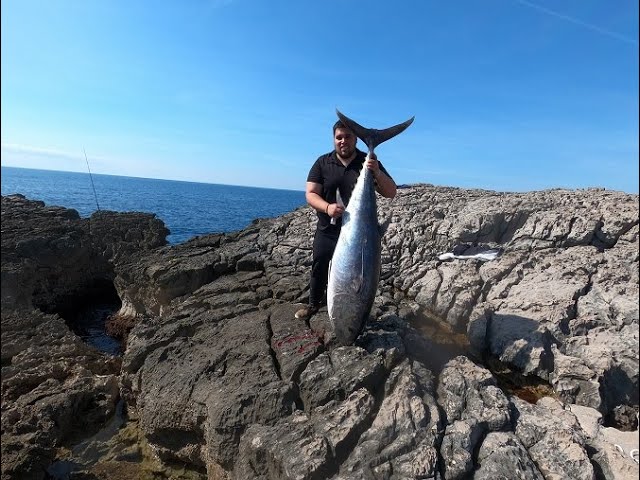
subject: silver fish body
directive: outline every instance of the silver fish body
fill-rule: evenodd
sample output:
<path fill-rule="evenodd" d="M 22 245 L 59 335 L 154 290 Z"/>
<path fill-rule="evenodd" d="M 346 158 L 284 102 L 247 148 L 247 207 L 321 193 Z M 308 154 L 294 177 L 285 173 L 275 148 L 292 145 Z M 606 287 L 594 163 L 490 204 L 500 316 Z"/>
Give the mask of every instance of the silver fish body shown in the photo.
<path fill-rule="evenodd" d="M 378 223 L 375 187 L 371 171 L 363 166 L 342 219 L 342 227 L 330 267 L 327 295 L 327 301 L 329 317 L 333 325 L 336 340 L 343 345 L 351 344 L 359 334 L 371 309 L 379 283 L 381 263 L 381 231 Z"/>
<path fill-rule="evenodd" d="M 364 164 L 342 218 L 342 227 L 330 266 L 327 293 L 327 302 L 329 318 L 332 324 L 336 341 L 342 345 L 351 345 L 360 333 L 369 314 L 374 301 L 380 278 L 382 229 L 378 223 L 375 185 L 372 173 Z M 376 146 L 403 131 L 413 122 L 413 118 L 401 124 L 382 130 L 364 128 L 339 112 L 337 112 L 341 121 L 347 126 L 368 146 L 370 155 Z"/>

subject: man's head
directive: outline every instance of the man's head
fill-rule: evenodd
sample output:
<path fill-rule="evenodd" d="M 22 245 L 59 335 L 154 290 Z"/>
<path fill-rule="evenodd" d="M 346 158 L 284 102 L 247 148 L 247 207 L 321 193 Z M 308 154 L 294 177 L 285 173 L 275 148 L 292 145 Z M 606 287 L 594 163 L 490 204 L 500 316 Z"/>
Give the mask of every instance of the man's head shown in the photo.
<path fill-rule="evenodd" d="M 337 121 L 333 126 L 334 142 L 335 151 L 340 158 L 344 160 L 350 160 L 355 155 L 357 138 L 353 131 L 342 123 L 341 121 Z"/>

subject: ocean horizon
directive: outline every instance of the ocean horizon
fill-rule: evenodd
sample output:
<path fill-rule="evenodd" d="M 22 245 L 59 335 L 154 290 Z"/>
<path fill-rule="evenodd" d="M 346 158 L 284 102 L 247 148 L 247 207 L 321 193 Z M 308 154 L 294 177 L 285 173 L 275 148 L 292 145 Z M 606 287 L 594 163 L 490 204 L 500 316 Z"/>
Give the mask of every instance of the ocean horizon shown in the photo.
<path fill-rule="evenodd" d="M 77 210 L 81 217 L 86 218 L 98 210 L 108 210 L 120 212 L 135 211 L 155 214 L 162 220 L 170 231 L 167 239 L 170 244 L 180 243 L 196 236 L 214 233 L 225 233 L 246 228 L 254 219 L 278 217 L 306 204 L 304 191 L 257 187 L 204 183 L 190 181 L 158 179 L 89 173 L 1 166 L 1 195 L 22 194 L 28 199 L 42 201 L 49 206 L 59 206 Z"/>

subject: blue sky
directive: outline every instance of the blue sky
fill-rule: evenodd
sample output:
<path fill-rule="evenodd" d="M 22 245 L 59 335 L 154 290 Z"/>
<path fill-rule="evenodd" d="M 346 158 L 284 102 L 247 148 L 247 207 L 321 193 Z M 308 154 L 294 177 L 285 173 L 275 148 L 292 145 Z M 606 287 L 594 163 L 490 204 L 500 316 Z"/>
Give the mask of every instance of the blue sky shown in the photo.
<path fill-rule="evenodd" d="M 423 182 L 439 185 L 507 191 L 595 187 L 638 193 L 638 0 L 383 0 L 196 0 L 174 1 L 68 0 L 2 0 L 1 111 L 2 165 L 86 172 L 85 150 L 93 173 L 303 190 L 309 168 L 319 155 L 331 150 L 336 108 L 366 127 L 385 128 L 415 115 L 415 123 L 399 136 L 378 147 L 377 154 L 398 184 Z"/>

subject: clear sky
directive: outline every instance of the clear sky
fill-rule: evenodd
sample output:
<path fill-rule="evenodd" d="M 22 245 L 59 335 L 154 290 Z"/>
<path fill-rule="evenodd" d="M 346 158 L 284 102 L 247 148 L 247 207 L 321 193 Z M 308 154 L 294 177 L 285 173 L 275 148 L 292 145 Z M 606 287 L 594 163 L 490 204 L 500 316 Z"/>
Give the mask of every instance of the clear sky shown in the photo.
<path fill-rule="evenodd" d="M 638 193 L 638 0 L 203 0 L 165 1 L 119 0 L 1 0 L 1 117 L 2 165 L 86 172 L 85 150 L 92 173 L 304 190 L 307 173 L 318 156 L 333 149 L 331 129 L 338 109 L 364 126 L 383 129 L 416 115 L 415 123 L 399 136 L 378 147 L 377 154 L 398 184 L 419 183 L 509 191 L 594 187 Z"/>

